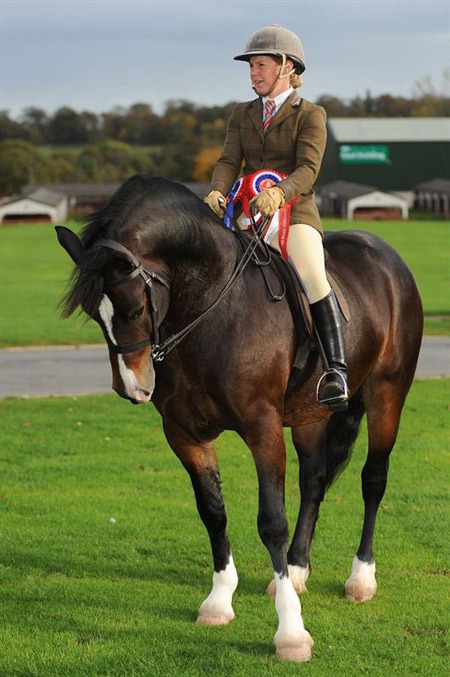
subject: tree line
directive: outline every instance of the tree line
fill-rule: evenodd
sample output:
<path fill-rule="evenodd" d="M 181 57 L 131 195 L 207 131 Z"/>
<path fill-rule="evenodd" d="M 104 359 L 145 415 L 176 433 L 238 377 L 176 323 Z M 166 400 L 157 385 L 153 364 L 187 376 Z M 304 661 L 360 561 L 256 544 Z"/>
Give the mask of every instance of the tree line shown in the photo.
<path fill-rule="evenodd" d="M 65 105 L 50 115 L 40 108 L 27 107 L 17 119 L 12 118 L 7 110 L 0 111 L 0 194 L 4 195 L 20 192 L 24 185 L 31 183 L 65 183 L 69 182 L 92 183 L 121 182 L 135 172 L 157 173 L 178 181 L 208 181 L 224 140 L 227 122 L 235 102 L 220 106 L 202 106 L 183 100 L 168 101 L 162 114 L 157 115 L 149 103 L 137 103 L 127 108 L 117 107 L 110 111 L 99 114 L 88 111 L 78 112 Z M 358 96 L 348 101 L 329 95 L 320 96 L 315 103 L 324 107 L 329 117 L 442 117 L 450 115 L 450 97 L 436 90 L 430 78 L 415 84 L 415 94 L 409 99 L 388 94 L 374 97 L 368 91 L 365 97 Z M 450 71 L 444 73 L 444 93 L 447 89 Z"/>

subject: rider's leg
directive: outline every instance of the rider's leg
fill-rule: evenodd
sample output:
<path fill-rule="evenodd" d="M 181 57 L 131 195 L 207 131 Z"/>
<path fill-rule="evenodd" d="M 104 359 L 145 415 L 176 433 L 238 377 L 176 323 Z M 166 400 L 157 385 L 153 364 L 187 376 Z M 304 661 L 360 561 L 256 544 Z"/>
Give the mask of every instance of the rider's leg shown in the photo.
<path fill-rule="evenodd" d="M 334 293 L 331 289 L 326 276 L 322 236 L 317 230 L 306 224 L 294 224 L 290 226 L 287 248 L 290 257 L 301 277 L 310 306 L 313 320 L 329 364 L 329 369 L 321 380 L 318 395 L 319 402 L 330 404 L 344 402 L 348 399 L 347 378 L 347 368 L 340 312 Z"/>

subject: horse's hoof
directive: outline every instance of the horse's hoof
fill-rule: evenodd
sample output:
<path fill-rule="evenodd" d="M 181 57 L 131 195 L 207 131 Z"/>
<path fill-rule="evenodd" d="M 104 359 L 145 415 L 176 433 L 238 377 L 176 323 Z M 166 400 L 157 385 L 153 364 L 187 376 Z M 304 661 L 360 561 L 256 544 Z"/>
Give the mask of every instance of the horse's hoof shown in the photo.
<path fill-rule="evenodd" d="M 275 579 L 273 579 L 269 584 L 266 589 L 266 595 L 272 598 L 275 598 L 276 594 L 276 586 Z"/>
<path fill-rule="evenodd" d="M 231 622 L 234 618 L 234 613 L 233 616 L 220 615 L 216 616 L 198 615 L 196 623 L 200 625 L 210 626 L 214 626 L 225 625 Z"/>
<path fill-rule="evenodd" d="M 312 656 L 312 651 L 310 646 L 306 645 L 300 647 L 284 647 L 276 650 L 276 654 L 278 659 L 282 661 L 302 662 L 306 662 L 310 660 Z"/>
<path fill-rule="evenodd" d="M 292 661 L 295 663 L 306 663 L 306 661 L 310 661 L 312 657 L 312 648 L 314 643 L 310 637 L 311 640 L 300 646 L 280 646 L 277 650 L 277 658 L 281 661 Z"/>
<path fill-rule="evenodd" d="M 297 594 L 300 595 L 307 592 L 306 581 L 309 575 L 309 567 L 302 567 L 295 565 L 288 565 L 290 579 Z M 272 580 L 266 588 L 266 595 L 272 598 L 275 598 L 276 592 L 276 586 L 275 579 Z"/>
<path fill-rule="evenodd" d="M 375 596 L 377 589 L 376 581 L 370 582 L 359 579 L 353 579 L 349 578 L 345 585 L 345 596 L 347 600 L 357 603 L 363 603 L 370 600 Z"/>
<path fill-rule="evenodd" d="M 352 566 L 352 571 L 351 575 L 347 580 L 345 584 L 345 595 L 348 600 L 353 602 L 362 603 L 368 601 L 373 598 L 377 590 L 377 584 L 375 576 L 376 571 L 374 562 L 370 563 L 366 563 L 361 561 L 355 556 Z"/>
<path fill-rule="evenodd" d="M 278 659 L 283 661 L 304 662 L 309 661 L 312 656 L 312 650 L 314 642 L 311 636 L 307 630 L 303 629 L 296 635 L 284 638 L 284 640 L 279 637 L 275 636 L 276 654 Z"/>
<path fill-rule="evenodd" d="M 308 578 L 310 571 L 309 566 L 305 567 L 301 567 L 297 565 L 289 565 L 289 572 L 290 578 L 295 590 L 299 595 L 307 592 L 306 581 Z"/>

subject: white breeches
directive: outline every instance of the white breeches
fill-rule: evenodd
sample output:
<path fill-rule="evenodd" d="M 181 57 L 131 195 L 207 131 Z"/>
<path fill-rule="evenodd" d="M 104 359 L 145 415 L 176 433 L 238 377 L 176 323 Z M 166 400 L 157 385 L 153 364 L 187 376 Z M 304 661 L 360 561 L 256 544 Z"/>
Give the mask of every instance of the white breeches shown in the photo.
<path fill-rule="evenodd" d="M 322 299 L 327 296 L 331 289 L 326 276 L 323 244 L 321 235 L 316 229 L 309 225 L 305 224 L 290 224 L 287 246 L 287 251 L 301 277 L 309 303 L 314 303 Z M 278 239 L 278 234 L 271 241 L 271 245 L 279 250 Z"/>

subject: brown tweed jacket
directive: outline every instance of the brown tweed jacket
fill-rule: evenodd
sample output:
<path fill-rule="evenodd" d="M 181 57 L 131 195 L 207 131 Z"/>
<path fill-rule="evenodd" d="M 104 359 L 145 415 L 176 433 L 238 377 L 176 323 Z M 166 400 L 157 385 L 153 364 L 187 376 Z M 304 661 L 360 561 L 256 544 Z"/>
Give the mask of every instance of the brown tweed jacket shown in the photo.
<path fill-rule="evenodd" d="M 322 227 L 312 188 L 319 172 L 326 143 L 326 114 L 324 109 L 302 98 L 294 91 L 277 112 L 264 135 L 262 127 L 262 102 L 260 98 L 249 102 L 237 104 L 230 117 L 225 141 L 221 156 L 214 168 L 210 190 L 218 190 L 226 196 L 241 172 L 245 175 L 264 169 L 272 169 L 289 175 L 278 184 L 283 190 L 287 202 L 298 196 L 299 198 L 292 208 L 291 223 L 307 223 L 322 233 Z"/>

